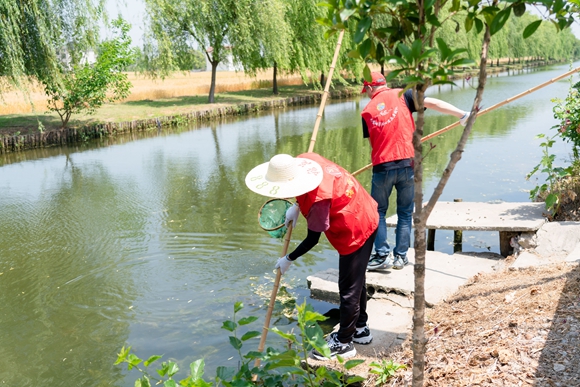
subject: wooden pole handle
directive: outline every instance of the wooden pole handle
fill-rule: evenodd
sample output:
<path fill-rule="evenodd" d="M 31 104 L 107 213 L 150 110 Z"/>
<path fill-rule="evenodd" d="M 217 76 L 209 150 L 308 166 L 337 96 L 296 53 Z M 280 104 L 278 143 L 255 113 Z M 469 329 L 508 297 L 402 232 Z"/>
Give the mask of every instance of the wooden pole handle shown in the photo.
<path fill-rule="evenodd" d="M 331 82 L 333 74 L 337 59 L 339 55 L 341 44 L 344 34 L 344 30 L 341 30 L 338 39 L 332 62 L 330 67 L 328 76 L 326 82 L 324 91 L 318 113 L 316 119 L 308 150 L 308 152 L 312 152 L 315 144 L 318 130 L 322 117 Z"/>

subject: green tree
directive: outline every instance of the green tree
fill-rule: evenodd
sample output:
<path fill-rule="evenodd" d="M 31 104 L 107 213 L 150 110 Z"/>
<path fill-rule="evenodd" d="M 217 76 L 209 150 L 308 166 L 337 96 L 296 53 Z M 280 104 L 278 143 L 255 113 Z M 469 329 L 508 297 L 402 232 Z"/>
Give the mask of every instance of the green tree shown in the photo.
<path fill-rule="evenodd" d="M 3 0 L 0 4 L 0 94 L 10 86 L 23 88 L 30 78 L 38 80 L 49 80 L 53 82 L 58 82 L 59 70 L 59 54 L 66 43 L 73 48 L 72 53 L 85 51 L 87 47 L 93 46 L 98 39 L 99 23 L 103 16 L 104 0 L 57 0 L 53 1 L 41 0 L 20 1 L 16 0 Z"/>
<path fill-rule="evenodd" d="M 414 237 L 415 258 L 414 273 L 415 279 L 413 329 L 413 387 L 423 386 L 426 342 L 425 335 L 425 289 L 426 221 L 443 190 L 463 152 L 481 102 L 487 76 L 486 71 L 491 38 L 503 29 L 512 15 L 519 17 L 525 13 L 526 4 L 540 4 L 546 7 L 546 14 L 551 17 L 550 21 L 560 30 L 570 26 L 579 10 L 575 3 L 549 0 L 532 2 L 518 1 L 501 3 L 497 0 L 484 3 L 465 0 L 417 2 L 393 2 L 389 0 L 368 0 L 364 2 L 353 2 L 349 0 L 332 0 L 324 4 L 330 11 L 324 23 L 329 26 L 330 34 L 356 25 L 353 39 L 358 48 L 350 55 L 366 63 L 388 61 L 393 62 L 394 70 L 387 75 L 388 81 L 400 76 L 403 83 L 413 90 L 413 95 L 418 113 L 413 141 L 415 152 L 415 211 L 413 217 L 415 229 Z M 449 76 L 453 74 L 453 67 L 469 64 L 472 60 L 462 59 L 470 47 L 455 40 L 456 46 L 452 46 L 442 38 L 436 39 L 436 32 L 446 23 L 452 23 L 457 33 L 472 32 L 483 34 L 480 46 L 478 83 L 470 117 L 435 190 L 425 206 L 423 199 L 423 190 L 422 140 L 424 127 L 424 96 L 428 87 L 435 84 L 451 83 Z M 516 35 L 526 38 L 532 35 L 544 21 L 538 20 L 527 25 Z M 389 26 L 375 25 L 373 20 L 379 17 L 389 16 L 391 22 Z M 365 78 L 370 81 L 370 70 L 367 65 L 363 72 Z M 457 23 L 451 15 L 461 15 L 464 23 Z"/>
<path fill-rule="evenodd" d="M 112 39 L 104 41 L 99 45 L 96 63 L 71 64 L 68 70 L 65 65 L 61 67 L 60 83 L 44 81 L 45 91 L 49 99 L 48 103 L 49 111 L 54 111 L 61 117 L 62 129 L 66 127 L 72 114 L 84 112 L 91 114 L 105 103 L 112 102 L 125 98 L 129 95 L 131 86 L 126 74 L 122 72 L 133 60 L 133 52 L 130 47 L 131 39 L 128 35 L 130 25 L 120 17 L 111 23 L 118 36 Z"/>
<path fill-rule="evenodd" d="M 231 54 L 234 62 L 238 62 L 255 54 L 257 49 L 254 45 L 254 39 L 257 29 L 256 11 L 262 3 L 249 0 L 202 0 L 194 2 L 176 2 L 168 0 L 146 0 L 146 5 L 150 21 L 149 32 L 145 37 L 147 47 L 145 51 L 149 58 L 149 67 L 152 72 L 158 72 L 163 76 L 178 68 L 178 59 L 184 51 L 175 48 L 187 43 L 191 38 L 204 53 L 212 67 L 210 88 L 208 102 L 213 104 L 214 100 L 217 67 Z"/>

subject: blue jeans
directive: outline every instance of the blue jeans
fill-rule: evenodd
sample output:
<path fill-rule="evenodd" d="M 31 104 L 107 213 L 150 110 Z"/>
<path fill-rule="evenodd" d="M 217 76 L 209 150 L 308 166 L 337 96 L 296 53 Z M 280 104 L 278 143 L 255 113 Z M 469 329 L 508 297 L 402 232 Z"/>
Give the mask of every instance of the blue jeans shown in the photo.
<path fill-rule="evenodd" d="M 379 222 L 377 235 L 375 241 L 375 253 L 382 255 L 388 255 L 390 251 L 390 247 L 387 241 L 387 227 L 385 221 L 385 216 L 387 212 L 389 204 L 389 197 L 394 186 L 397 192 L 397 220 L 395 247 L 392 252 L 396 256 L 406 257 L 410 244 L 410 237 L 412 225 L 412 216 L 414 205 L 414 172 L 412 167 L 405 167 L 377 173 L 373 172 L 371 195 L 378 204 Z"/>

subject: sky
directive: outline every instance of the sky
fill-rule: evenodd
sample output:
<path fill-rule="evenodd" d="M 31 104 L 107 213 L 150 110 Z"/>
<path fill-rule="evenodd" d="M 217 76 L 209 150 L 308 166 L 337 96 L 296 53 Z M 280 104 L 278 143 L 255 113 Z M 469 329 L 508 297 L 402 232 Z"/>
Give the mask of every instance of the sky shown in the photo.
<path fill-rule="evenodd" d="M 141 47 L 143 42 L 142 38 L 144 25 L 143 20 L 145 20 L 145 7 L 144 0 L 107 0 L 107 10 L 112 20 L 120 13 L 132 26 L 130 33 L 133 45 Z M 572 31 L 577 38 L 580 39 L 580 23 L 575 23 L 571 28 Z M 540 15 L 540 13 L 535 7 L 527 7 L 527 10 L 536 15 Z"/>
<path fill-rule="evenodd" d="M 143 41 L 143 34 L 144 22 L 146 14 L 145 11 L 145 5 L 143 0 L 107 0 L 107 11 L 109 14 L 110 19 L 115 19 L 120 13 L 126 21 L 130 23 L 132 27 L 130 33 L 133 47 L 134 46 L 142 47 Z"/>

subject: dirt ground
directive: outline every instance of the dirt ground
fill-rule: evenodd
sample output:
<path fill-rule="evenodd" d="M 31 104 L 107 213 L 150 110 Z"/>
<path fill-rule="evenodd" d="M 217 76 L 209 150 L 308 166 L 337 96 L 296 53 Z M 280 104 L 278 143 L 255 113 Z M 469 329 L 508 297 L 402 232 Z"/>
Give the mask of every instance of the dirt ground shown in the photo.
<path fill-rule="evenodd" d="M 426 336 L 428 340 L 425 373 L 425 386 L 441 387 L 468 386 L 580 386 L 580 271 L 579 263 L 554 265 L 517 271 L 507 271 L 476 276 L 453 296 L 427 313 Z M 412 352 L 408 340 L 399 352 L 386 354 L 386 358 L 408 365 L 407 369 L 399 372 L 386 386 L 406 386 L 411 384 Z"/>

